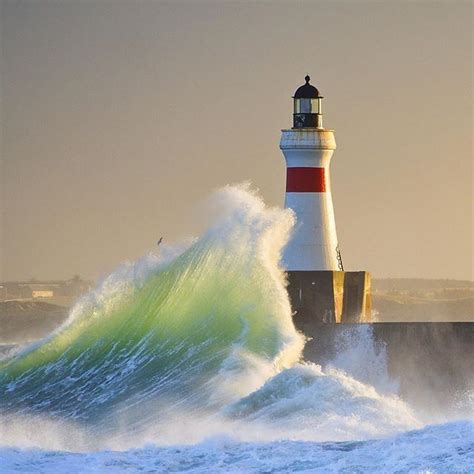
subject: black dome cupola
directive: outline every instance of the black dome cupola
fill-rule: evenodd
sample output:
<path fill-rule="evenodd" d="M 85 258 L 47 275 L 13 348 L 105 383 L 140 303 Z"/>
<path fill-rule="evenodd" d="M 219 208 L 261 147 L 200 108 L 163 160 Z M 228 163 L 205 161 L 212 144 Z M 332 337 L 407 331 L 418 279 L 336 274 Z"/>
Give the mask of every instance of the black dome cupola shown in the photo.
<path fill-rule="evenodd" d="M 293 128 L 322 128 L 322 97 L 317 88 L 310 84 L 310 76 L 305 76 L 305 84 L 299 87 L 295 92 L 293 97 L 294 101 Z"/>
<path fill-rule="evenodd" d="M 309 83 L 311 77 L 307 75 L 305 78 L 306 83 L 298 88 L 295 92 L 294 96 L 292 97 L 295 99 L 312 99 L 320 97 L 320 95 L 318 89 Z"/>

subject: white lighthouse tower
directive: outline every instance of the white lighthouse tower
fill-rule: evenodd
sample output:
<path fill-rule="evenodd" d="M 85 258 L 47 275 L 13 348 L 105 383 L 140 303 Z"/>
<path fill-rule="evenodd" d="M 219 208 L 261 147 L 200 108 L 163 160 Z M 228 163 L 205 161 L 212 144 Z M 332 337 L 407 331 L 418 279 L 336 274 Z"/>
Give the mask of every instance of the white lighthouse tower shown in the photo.
<path fill-rule="evenodd" d="M 296 219 L 295 229 L 284 251 L 283 264 L 287 272 L 288 282 L 288 293 L 291 301 L 295 322 L 302 331 L 314 327 L 314 323 L 335 323 L 371 321 L 370 274 L 364 271 L 348 272 L 344 271 L 338 243 L 331 192 L 330 171 L 330 161 L 336 147 L 333 130 L 324 128 L 322 121 L 322 97 L 317 88 L 310 84 L 310 77 L 306 76 L 304 85 L 298 88 L 294 95 L 293 128 L 282 130 L 280 146 L 285 158 L 287 167 L 285 207 L 290 208 L 294 211 Z"/>
<path fill-rule="evenodd" d="M 331 271 L 344 270 L 338 244 L 332 199 L 329 167 L 331 158 L 336 147 L 333 130 L 323 128 L 322 119 L 322 97 L 317 88 L 309 83 L 311 77 L 305 76 L 306 83 L 297 89 L 294 95 L 293 129 L 282 130 L 280 146 L 286 160 L 287 172 L 285 207 L 290 208 L 294 211 L 297 220 L 294 234 L 286 248 L 283 259 L 284 265 L 288 271 Z"/>

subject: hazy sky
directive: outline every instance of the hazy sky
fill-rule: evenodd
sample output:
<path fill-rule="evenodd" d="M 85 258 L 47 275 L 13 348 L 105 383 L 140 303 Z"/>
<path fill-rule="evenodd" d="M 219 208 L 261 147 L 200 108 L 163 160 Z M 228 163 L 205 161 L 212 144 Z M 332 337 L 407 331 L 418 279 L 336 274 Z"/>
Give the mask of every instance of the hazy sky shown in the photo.
<path fill-rule="evenodd" d="M 423 277 L 472 279 L 473 216 L 472 211 L 472 7 L 470 2 L 298 2 L 20 1 L 3 1 L 1 14 L 2 156 L 1 194 L 3 263 L 0 279 L 63 278 L 77 273 L 93 279 L 112 270 L 121 262 L 147 253 L 162 234 L 168 242 L 201 232 L 195 206 L 221 185 L 250 180 L 270 205 L 283 205 L 286 169 L 279 147 L 280 129 L 291 126 L 292 94 L 307 73 L 324 96 L 325 126 L 335 129 L 338 147 L 332 160 L 332 184 L 338 234 L 346 269 L 367 269 L 376 277 Z"/>

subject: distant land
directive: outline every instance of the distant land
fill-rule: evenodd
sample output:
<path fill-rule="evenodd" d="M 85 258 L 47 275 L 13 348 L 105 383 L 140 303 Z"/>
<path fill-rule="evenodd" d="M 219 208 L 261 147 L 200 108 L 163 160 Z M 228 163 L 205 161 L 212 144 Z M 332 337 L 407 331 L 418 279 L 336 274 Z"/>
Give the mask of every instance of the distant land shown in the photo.
<path fill-rule="evenodd" d="M 474 321 L 474 282 L 463 280 L 453 280 L 405 279 L 373 279 L 372 284 L 372 298 L 375 320 L 382 322 L 467 322 Z"/>
<path fill-rule="evenodd" d="M 417 291 L 443 289 L 460 289 L 469 288 L 474 289 L 474 281 L 466 280 L 440 279 L 405 278 L 386 278 L 382 279 L 378 278 L 372 278 L 372 288 L 377 291 Z"/>
<path fill-rule="evenodd" d="M 390 279 L 372 279 L 372 296 L 374 320 L 380 322 L 474 322 L 474 281 L 390 278 Z M 91 282 L 83 280 L 76 276 L 69 280 L 61 281 L 45 281 L 31 280 L 27 282 L 8 282 L 0 283 L 0 325 L 0 344 L 17 344 L 35 340 L 45 336 L 63 323 L 69 314 L 69 309 L 80 296 L 93 286 Z"/>
<path fill-rule="evenodd" d="M 68 312 L 68 308 L 36 300 L 37 301 L 14 301 L 0 302 L 0 344 L 18 344 L 36 340 L 45 336 L 61 325 L 67 318 Z"/>

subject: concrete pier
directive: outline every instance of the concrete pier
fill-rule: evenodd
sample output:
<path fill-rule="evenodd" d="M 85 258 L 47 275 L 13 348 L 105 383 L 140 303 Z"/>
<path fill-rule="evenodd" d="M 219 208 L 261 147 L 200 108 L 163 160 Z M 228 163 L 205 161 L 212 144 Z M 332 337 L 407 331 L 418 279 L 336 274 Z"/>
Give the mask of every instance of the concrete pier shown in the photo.
<path fill-rule="evenodd" d="M 331 363 L 336 357 L 340 359 L 345 357 L 353 367 L 359 367 L 361 372 L 373 373 L 374 363 L 370 355 L 384 353 L 388 374 L 395 384 L 399 386 L 399 394 L 406 400 L 423 409 L 445 413 L 449 409 L 464 414 L 465 408 L 461 406 L 474 389 L 474 323 L 398 323 L 342 324 L 316 324 L 300 326 L 295 318 L 295 324 L 310 339 L 305 347 L 304 354 L 305 359 L 324 366 Z M 372 379 L 366 382 L 373 383 Z"/>

